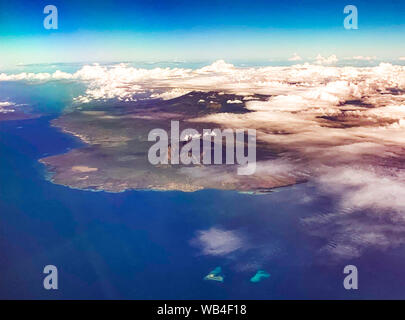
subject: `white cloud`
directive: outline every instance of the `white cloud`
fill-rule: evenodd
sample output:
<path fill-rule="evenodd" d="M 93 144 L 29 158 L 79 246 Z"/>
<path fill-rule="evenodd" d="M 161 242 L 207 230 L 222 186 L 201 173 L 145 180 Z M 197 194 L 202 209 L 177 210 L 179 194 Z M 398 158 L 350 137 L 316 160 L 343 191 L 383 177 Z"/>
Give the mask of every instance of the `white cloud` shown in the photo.
<path fill-rule="evenodd" d="M 367 99 L 382 99 L 387 98 L 377 93 L 380 87 L 386 88 L 403 89 L 405 85 L 404 67 L 384 63 L 372 68 L 337 67 L 327 66 L 338 61 L 335 55 L 325 58 L 319 55 L 316 61 L 317 65 L 305 64 L 283 67 L 238 68 L 221 60 L 200 69 L 166 68 L 140 69 L 121 64 L 109 66 L 87 65 L 72 74 L 59 71 L 52 73 L 40 73 L 0 74 L 0 81 L 61 81 L 66 80 L 83 82 L 88 85 L 85 94 L 77 98 L 77 102 L 88 102 L 94 100 L 119 99 L 125 101 L 136 100 L 136 95 L 142 93 L 150 96 L 168 99 L 193 90 L 209 91 L 214 90 L 245 95 L 246 99 L 254 94 L 283 95 L 295 95 L 315 99 L 317 95 L 323 100 L 328 99 L 335 100 L 340 99 L 338 90 L 357 90 L 356 95 L 371 96 Z M 342 88 L 332 88 L 338 84 Z"/>
<path fill-rule="evenodd" d="M 227 103 L 230 104 L 239 104 L 244 103 L 240 100 L 236 99 L 234 100 L 227 100 Z"/>
<path fill-rule="evenodd" d="M 192 240 L 192 244 L 197 246 L 201 248 L 203 254 L 208 255 L 221 256 L 226 255 L 240 249 L 244 247 L 244 242 L 240 234 L 236 231 L 230 231 L 224 230 L 217 228 L 213 228 L 197 232 L 197 237 Z"/>
<path fill-rule="evenodd" d="M 328 57 L 324 57 L 321 55 L 319 53 L 315 59 L 316 60 L 315 63 L 321 65 L 329 65 L 334 64 L 338 62 L 336 55 L 332 55 Z"/>
<path fill-rule="evenodd" d="M 363 56 L 359 55 L 359 56 L 348 57 L 344 59 L 347 60 L 352 60 L 367 61 L 371 61 L 376 60 L 377 57 L 375 56 Z"/>
<path fill-rule="evenodd" d="M 293 56 L 288 59 L 290 61 L 300 61 L 303 59 L 296 53 L 294 53 Z"/>
<path fill-rule="evenodd" d="M 179 88 L 176 88 L 169 91 L 167 91 L 160 93 L 155 93 L 151 94 L 150 98 L 159 98 L 164 100 L 168 100 L 176 98 L 184 95 L 190 92 L 190 90 L 187 90 Z"/>
<path fill-rule="evenodd" d="M 317 214 L 301 219 L 303 227 L 312 235 L 324 240 L 319 252 L 321 258 L 327 258 L 326 262 L 337 261 L 355 258 L 361 255 L 367 249 L 374 249 L 383 250 L 405 244 L 405 174 L 402 170 L 380 166 L 368 166 L 352 164 L 351 165 L 339 166 L 331 168 L 321 168 L 321 173 L 314 181 L 321 195 L 333 195 L 333 198 L 339 200 L 336 208 L 331 207 L 332 212 Z M 366 146 L 368 156 L 371 156 L 371 145 Z M 374 156 L 381 151 L 374 150 Z"/>
<path fill-rule="evenodd" d="M 405 57 L 399 57 L 399 60 L 404 61 L 405 59 Z"/>
<path fill-rule="evenodd" d="M 398 212 L 394 219 L 399 219 L 405 221 L 405 173 L 398 170 L 376 167 L 357 168 L 352 166 L 346 166 L 329 169 L 323 174 L 317 180 L 323 190 L 327 192 L 340 195 L 341 199 L 341 207 L 348 207 L 360 209 L 372 209 L 381 214 L 388 212 Z"/>
<path fill-rule="evenodd" d="M 17 106 L 13 103 L 6 101 L 0 101 L 0 113 L 10 113 L 15 112 L 15 108 Z"/>

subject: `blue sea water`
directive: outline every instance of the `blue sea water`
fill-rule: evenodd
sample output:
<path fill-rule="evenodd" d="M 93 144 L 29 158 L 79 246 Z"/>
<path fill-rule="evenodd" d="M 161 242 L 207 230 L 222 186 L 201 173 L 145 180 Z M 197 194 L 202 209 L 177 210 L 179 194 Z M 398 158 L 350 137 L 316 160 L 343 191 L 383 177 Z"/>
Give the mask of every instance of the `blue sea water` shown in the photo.
<path fill-rule="evenodd" d="M 7 92 L 8 96 L 27 97 L 24 102 L 42 105 L 40 118 L 27 120 L 0 122 L 0 298 L 5 299 L 347 299 L 370 298 L 405 298 L 405 249 L 401 247 L 384 251 L 368 250 L 358 258 L 328 263 L 319 258 L 319 250 L 326 240 L 309 235 L 299 220 L 326 210 L 333 204 L 333 199 L 324 198 L 308 203 L 300 201 L 303 194 L 311 192 L 311 185 L 305 184 L 281 189 L 277 192 L 258 196 L 228 191 L 206 190 L 192 193 L 174 192 L 128 191 L 120 193 L 92 192 L 72 189 L 52 183 L 46 179 L 47 171 L 37 160 L 45 156 L 63 153 L 80 146 L 82 142 L 48 125 L 50 120 L 58 114 L 74 89 L 56 89 L 50 94 L 31 96 L 28 88 L 15 84 L 2 84 L 1 98 Z M 202 231 L 213 230 L 235 231 L 241 235 L 241 247 L 227 254 L 209 254 L 195 243 Z M 345 290 L 343 286 L 343 267 L 348 264 L 355 264 L 359 270 L 359 290 Z M 44 290 L 42 282 L 44 265 L 58 266 L 59 290 Z M 221 267 L 225 282 L 203 281 L 204 277 L 217 266 Z M 248 280 L 260 269 L 270 273 L 271 277 L 256 284 Z"/>

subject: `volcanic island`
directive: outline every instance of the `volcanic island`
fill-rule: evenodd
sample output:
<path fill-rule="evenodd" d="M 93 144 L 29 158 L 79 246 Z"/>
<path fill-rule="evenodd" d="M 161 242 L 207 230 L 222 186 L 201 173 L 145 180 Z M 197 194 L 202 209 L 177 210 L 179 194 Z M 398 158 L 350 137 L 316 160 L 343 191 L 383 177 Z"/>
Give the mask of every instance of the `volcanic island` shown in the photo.
<path fill-rule="evenodd" d="M 84 142 L 84 146 L 65 153 L 39 159 L 51 174 L 51 182 L 75 188 L 96 191 L 119 192 L 131 189 L 152 190 L 176 190 L 188 192 L 204 189 L 234 190 L 251 193 L 268 193 L 274 188 L 296 184 L 305 180 L 305 175 L 284 173 L 273 174 L 260 170 L 250 175 L 237 175 L 237 165 L 219 164 L 202 165 L 165 164 L 153 165 L 148 161 L 148 151 L 154 142 L 148 140 L 148 135 L 151 130 L 159 128 L 170 132 L 170 121 L 179 121 L 181 130 L 191 127 L 201 133 L 205 129 L 228 129 L 233 127 L 225 124 L 220 125 L 202 121 L 194 121 L 207 115 L 224 114 L 246 114 L 250 112 L 246 107 L 247 97 L 219 92 L 200 92 L 194 91 L 179 97 L 169 100 L 152 99 L 126 103 L 115 102 L 73 107 L 66 111 L 58 118 L 52 121 L 52 125 L 66 133 L 74 135 Z M 282 150 L 279 146 L 274 146 L 257 141 L 256 156 L 258 162 L 277 159 Z M 254 95 L 248 98 L 263 102 L 269 98 L 264 95 Z"/>

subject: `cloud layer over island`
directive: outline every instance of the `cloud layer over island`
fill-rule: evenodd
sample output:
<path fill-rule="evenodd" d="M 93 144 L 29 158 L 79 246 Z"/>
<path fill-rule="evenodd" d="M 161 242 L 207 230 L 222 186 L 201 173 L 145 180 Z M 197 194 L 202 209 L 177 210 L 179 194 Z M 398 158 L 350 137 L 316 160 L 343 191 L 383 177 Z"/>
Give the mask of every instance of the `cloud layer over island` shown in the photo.
<path fill-rule="evenodd" d="M 192 91 L 216 91 L 244 96 L 243 101 L 250 112 L 241 114 L 233 113 L 217 113 L 194 118 L 190 122 L 212 123 L 218 126 L 236 128 L 253 128 L 257 130 L 257 139 L 277 151 L 279 159 L 275 162 L 258 163 L 258 170 L 277 171 L 275 174 L 306 174 L 321 194 L 332 194 L 339 199 L 334 213 L 327 218 L 323 215 L 305 221 L 304 225 L 317 236 L 324 237 L 327 243 L 333 240 L 336 245 L 323 247 L 322 251 L 331 253 L 338 258 L 357 257 L 365 247 L 383 248 L 402 243 L 401 238 L 405 229 L 405 177 L 403 169 L 405 165 L 405 67 L 386 63 L 373 67 L 337 67 L 332 65 L 337 61 L 336 56 L 324 57 L 318 55 L 315 64 L 300 64 L 284 67 L 240 68 L 221 60 L 199 69 L 167 68 L 139 69 L 123 64 L 110 66 L 88 65 L 73 73 L 57 71 L 52 74 L 42 73 L 0 74 L 0 81 L 79 81 L 88 85 L 85 93 L 74 100 L 79 104 L 114 99 L 131 102 L 137 100 L 141 93 L 150 98 L 172 99 Z M 238 238 L 228 232 L 212 229 L 198 235 L 204 252 L 214 254 L 225 254 L 239 248 Z M 255 94 L 269 95 L 267 101 L 260 101 L 254 98 Z M 356 60 L 373 60 L 375 57 L 352 57 Z M 362 215 L 372 216 L 371 220 L 361 219 Z M 292 59 L 297 62 L 301 58 L 295 54 Z M 279 172 L 279 168 L 286 168 L 285 172 Z M 315 231 L 314 226 L 323 226 Z M 272 167 L 277 162 L 277 170 Z"/>

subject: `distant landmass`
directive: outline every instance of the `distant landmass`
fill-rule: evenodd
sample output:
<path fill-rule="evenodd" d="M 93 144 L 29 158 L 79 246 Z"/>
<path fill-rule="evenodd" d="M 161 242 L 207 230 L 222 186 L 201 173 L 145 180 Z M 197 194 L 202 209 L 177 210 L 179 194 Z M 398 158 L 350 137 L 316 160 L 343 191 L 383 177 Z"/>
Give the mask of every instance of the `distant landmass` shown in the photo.
<path fill-rule="evenodd" d="M 291 185 L 304 180 L 304 178 L 281 173 L 277 175 L 260 171 L 252 175 L 236 175 L 236 165 L 154 165 L 148 162 L 148 150 L 154 142 L 148 141 L 148 134 L 152 129 L 159 128 L 170 131 L 170 120 L 179 120 L 181 129 L 192 128 L 201 133 L 203 129 L 230 128 L 207 122 L 195 121 L 197 118 L 219 113 L 234 114 L 243 114 L 251 112 L 245 106 L 247 99 L 243 96 L 218 92 L 194 92 L 169 100 L 143 100 L 129 104 L 115 103 L 74 108 L 53 121 L 52 125 L 58 127 L 65 132 L 79 137 L 87 145 L 81 148 L 72 150 L 67 153 L 44 158 L 40 160 L 52 174 L 52 182 L 74 188 L 117 192 L 133 189 L 196 191 L 202 189 L 220 189 L 262 193 L 274 188 Z M 280 150 L 263 143 L 257 142 L 257 161 L 276 159 Z M 264 95 L 254 95 L 247 98 L 264 101 L 269 97 Z"/>

